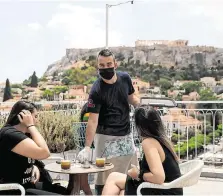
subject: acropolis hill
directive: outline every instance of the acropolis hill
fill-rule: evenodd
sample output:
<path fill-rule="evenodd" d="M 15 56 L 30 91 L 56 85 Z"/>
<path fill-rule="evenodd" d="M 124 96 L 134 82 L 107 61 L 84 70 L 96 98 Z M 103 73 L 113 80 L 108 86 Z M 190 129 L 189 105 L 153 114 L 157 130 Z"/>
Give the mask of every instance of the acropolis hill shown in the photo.
<path fill-rule="evenodd" d="M 189 40 L 136 40 L 135 43 L 135 47 L 129 47 L 125 46 L 113 47 L 110 48 L 116 56 L 118 61 L 122 61 L 126 63 L 139 60 L 142 65 L 146 63 L 165 66 L 169 67 L 173 66 L 177 66 L 180 68 L 188 66 L 189 64 L 200 65 L 204 65 L 208 67 L 215 66 L 223 61 L 223 49 L 210 46 L 189 46 Z M 48 66 L 48 68 L 45 74 L 50 75 L 55 71 L 63 71 L 64 69 L 68 69 L 76 63 L 84 64 L 86 59 L 90 56 L 96 56 L 99 50 L 103 48 L 86 49 L 70 48 L 66 50 L 65 55 L 61 59 L 54 63 Z"/>

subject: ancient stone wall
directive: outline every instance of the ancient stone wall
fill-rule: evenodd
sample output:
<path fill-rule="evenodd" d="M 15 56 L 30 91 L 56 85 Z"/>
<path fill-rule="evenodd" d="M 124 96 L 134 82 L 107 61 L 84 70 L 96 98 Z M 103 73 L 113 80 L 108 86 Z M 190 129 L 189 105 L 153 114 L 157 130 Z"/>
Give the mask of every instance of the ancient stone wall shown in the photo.
<path fill-rule="evenodd" d="M 135 41 L 135 47 L 149 46 L 158 45 L 176 46 L 187 46 L 188 44 L 188 40 L 171 40 L 173 41 L 169 40 L 139 40 Z"/>
<path fill-rule="evenodd" d="M 191 49 L 193 49 L 200 52 L 207 52 L 211 53 L 215 52 L 215 47 L 211 46 L 191 46 Z"/>

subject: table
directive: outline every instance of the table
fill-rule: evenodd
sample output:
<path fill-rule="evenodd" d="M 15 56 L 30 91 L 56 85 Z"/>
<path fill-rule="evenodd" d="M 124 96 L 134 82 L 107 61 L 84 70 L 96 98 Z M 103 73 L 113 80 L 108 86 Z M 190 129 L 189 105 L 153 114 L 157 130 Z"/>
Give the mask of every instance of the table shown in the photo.
<path fill-rule="evenodd" d="M 63 170 L 61 169 L 61 165 L 57 163 L 46 164 L 45 168 L 47 171 L 56 173 L 69 174 L 69 181 L 67 189 L 67 193 L 71 195 L 79 195 L 80 193 L 80 178 L 81 174 L 85 174 L 102 172 L 110 170 L 114 168 L 114 166 L 113 164 L 109 165 L 107 165 L 103 168 L 99 168 L 94 165 L 90 165 L 90 168 L 85 168 L 81 167 L 81 164 L 72 164 L 70 170 Z"/>

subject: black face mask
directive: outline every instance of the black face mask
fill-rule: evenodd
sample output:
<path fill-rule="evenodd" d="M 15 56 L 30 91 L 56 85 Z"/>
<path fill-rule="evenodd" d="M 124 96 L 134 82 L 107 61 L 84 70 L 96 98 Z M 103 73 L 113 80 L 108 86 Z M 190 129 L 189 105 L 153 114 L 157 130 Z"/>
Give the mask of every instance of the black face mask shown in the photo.
<path fill-rule="evenodd" d="M 99 73 L 101 77 L 107 80 L 113 79 L 111 78 L 114 76 L 115 72 L 114 67 L 110 68 L 102 69 L 99 69 Z"/>

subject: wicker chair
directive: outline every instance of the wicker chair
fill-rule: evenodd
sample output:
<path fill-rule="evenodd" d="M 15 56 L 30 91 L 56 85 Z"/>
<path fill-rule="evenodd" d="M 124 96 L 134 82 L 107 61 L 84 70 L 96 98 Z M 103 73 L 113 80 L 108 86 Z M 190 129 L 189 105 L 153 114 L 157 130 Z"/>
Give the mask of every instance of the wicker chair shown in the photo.
<path fill-rule="evenodd" d="M 171 182 L 162 184 L 161 185 L 157 184 L 150 183 L 148 182 L 144 182 L 138 186 L 137 191 L 137 195 L 140 196 L 141 196 L 141 189 L 144 188 L 151 188 L 162 189 L 181 188 L 186 187 L 194 185 L 198 182 L 202 169 L 203 165 L 204 165 L 203 161 L 199 160 L 192 160 L 187 162 L 186 162 L 179 165 L 181 172 L 182 176 L 179 178 Z"/>
<path fill-rule="evenodd" d="M 19 184 L 14 183 L 10 183 L 8 184 L 0 184 L 0 191 L 11 190 L 20 190 L 21 191 L 21 195 L 24 196 L 25 195 L 25 191 L 24 187 Z"/>

